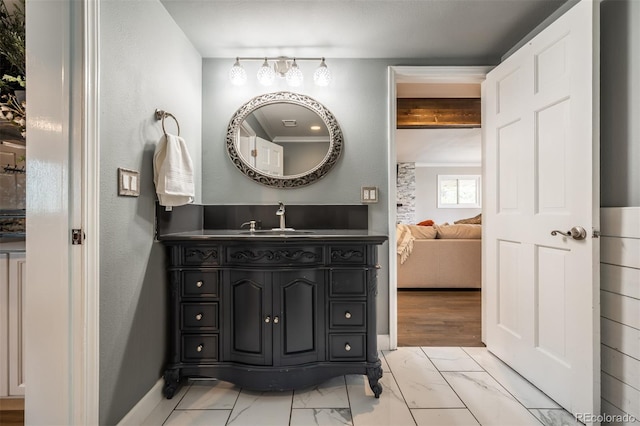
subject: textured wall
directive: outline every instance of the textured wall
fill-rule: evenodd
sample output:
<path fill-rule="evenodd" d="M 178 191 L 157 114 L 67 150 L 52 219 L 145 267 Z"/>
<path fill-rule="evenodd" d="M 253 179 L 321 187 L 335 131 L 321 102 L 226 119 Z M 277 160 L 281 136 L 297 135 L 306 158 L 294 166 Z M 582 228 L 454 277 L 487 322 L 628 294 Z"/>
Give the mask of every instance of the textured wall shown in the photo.
<path fill-rule="evenodd" d="M 166 282 L 164 268 L 164 252 L 160 244 L 154 242 L 154 213 L 155 191 L 153 184 L 152 157 L 161 132 L 160 123 L 153 118 L 155 108 L 165 109 L 175 114 L 180 123 L 181 134 L 187 141 L 196 169 L 196 189 L 200 191 L 201 101 L 201 58 L 158 1 L 135 1 L 110 0 L 101 2 L 101 18 L 100 153 L 101 157 L 100 230 L 100 425 L 116 424 L 160 378 L 166 355 Z M 117 196 L 117 167 L 139 170 L 141 179 L 141 196 L 136 198 Z M 167 131 L 175 132 L 175 124 L 169 120 L 166 124 Z"/>

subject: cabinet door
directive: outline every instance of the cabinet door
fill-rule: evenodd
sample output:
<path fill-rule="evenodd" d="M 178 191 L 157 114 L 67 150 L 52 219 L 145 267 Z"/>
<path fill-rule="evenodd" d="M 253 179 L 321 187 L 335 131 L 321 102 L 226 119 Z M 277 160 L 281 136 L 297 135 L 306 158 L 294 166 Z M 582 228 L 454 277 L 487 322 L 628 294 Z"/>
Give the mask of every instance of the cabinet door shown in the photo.
<path fill-rule="evenodd" d="M 316 269 L 280 272 L 274 273 L 274 292 L 274 314 L 278 318 L 273 325 L 274 348 L 278 359 L 274 360 L 274 364 L 283 365 L 293 365 L 323 360 L 324 351 L 324 270 Z"/>
<path fill-rule="evenodd" d="M 224 342 L 224 360 L 257 365 L 272 365 L 272 344 L 271 333 L 273 317 L 271 310 L 272 299 L 271 294 L 271 275 L 261 271 L 230 270 L 224 272 L 224 322 L 223 326 Z"/>

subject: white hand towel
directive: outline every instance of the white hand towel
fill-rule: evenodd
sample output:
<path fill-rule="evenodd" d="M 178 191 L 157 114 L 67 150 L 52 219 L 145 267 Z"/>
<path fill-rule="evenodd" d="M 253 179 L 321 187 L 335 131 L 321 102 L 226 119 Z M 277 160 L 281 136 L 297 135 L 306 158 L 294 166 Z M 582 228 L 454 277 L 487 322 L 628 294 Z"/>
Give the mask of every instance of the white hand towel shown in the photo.
<path fill-rule="evenodd" d="M 193 176 L 193 164 L 188 152 L 186 144 L 183 138 L 174 135 L 164 134 L 161 138 L 156 148 L 154 156 L 154 181 L 160 205 L 169 207 L 184 205 L 193 202 L 195 194 L 195 188 Z"/>

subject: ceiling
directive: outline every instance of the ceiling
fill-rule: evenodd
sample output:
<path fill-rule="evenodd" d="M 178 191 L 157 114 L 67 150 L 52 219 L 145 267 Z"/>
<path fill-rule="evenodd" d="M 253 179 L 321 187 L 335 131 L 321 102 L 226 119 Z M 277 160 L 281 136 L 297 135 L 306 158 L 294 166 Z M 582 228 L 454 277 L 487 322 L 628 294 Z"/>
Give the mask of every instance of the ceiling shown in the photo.
<path fill-rule="evenodd" d="M 262 128 L 273 142 L 277 143 L 280 142 L 295 141 L 299 142 L 310 141 L 316 142 L 320 141 L 329 142 L 329 132 L 326 125 L 319 115 L 310 109 L 300 105 L 288 103 L 273 103 L 261 107 L 257 109 L 252 113 Z"/>
<path fill-rule="evenodd" d="M 479 167 L 482 161 L 481 144 L 481 128 L 472 128 L 470 129 L 397 129 L 396 134 L 396 157 L 398 163 L 408 162 L 420 165 L 459 166 L 472 166 Z"/>
<path fill-rule="evenodd" d="M 413 58 L 474 63 L 478 65 L 495 64 L 513 46 L 567 0 L 560 0 L 298 0 L 160 0 L 170 14 L 204 58 L 232 58 L 238 56 L 284 56 L 342 58 Z"/>

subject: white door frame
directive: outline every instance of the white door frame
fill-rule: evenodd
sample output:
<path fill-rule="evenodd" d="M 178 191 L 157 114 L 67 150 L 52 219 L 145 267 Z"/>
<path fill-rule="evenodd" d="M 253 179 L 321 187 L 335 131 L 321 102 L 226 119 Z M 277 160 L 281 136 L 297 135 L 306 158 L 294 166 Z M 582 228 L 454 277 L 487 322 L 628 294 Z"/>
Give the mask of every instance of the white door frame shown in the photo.
<path fill-rule="evenodd" d="M 388 225 L 390 246 L 389 255 L 389 342 L 390 349 L 397 349 L 397 255 L 395 250 L 397 210 L 396 202 L 397 198 L 396 181 L 396 142 L 395 138 L 396 130 L 396 83 L 428 83 L 432 84 L 471 83 L 479 84 L 485 79 L 486 75 L 493 67 L 489 66 L 390 66 L 388 70 L 388 132 L 388 154 L 389 161 L 388 172 L 388 192 L 389 196 L 388 209 L 389 221 Z"/>
<path fill-rule="evenodd" d="M 99 252 L 99 176 L 98 113 L 99 77 L 98 70 L 99 0 L 59 0 L 55 2 L 40 2 L 27 0 L 27 59 L 31 89 L 27 92 L 30 118 L 27 123 L 29 146 L 27 153 L 27 279 L 25 328 L 26 424 L 74 424 L 97 425 L 99 421 Z M 86 237 L 83 245 L 71 246 L 71 228 L 82 228 Z"/>

